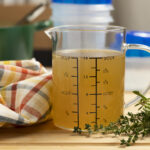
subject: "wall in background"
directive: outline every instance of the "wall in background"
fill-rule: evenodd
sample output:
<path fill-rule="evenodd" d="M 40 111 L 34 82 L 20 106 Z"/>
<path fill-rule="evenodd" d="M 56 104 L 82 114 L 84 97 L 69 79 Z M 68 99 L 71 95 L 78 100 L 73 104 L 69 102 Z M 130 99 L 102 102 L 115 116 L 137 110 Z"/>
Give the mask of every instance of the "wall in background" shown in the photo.
<path fill-rule="evenodd" d="M 127 29 L 132 30 L 139 30 L 150 31 L 150 0 L 113 0 L 114 5 L 115 9 L 113 13 L 115 21 L 115 25 L 119 25 L 127 27 Z"/>
<path fill-rule="evenodd" d="M 150 0 L 113 0 L 114 5 L 115 9 L 113 13 L 115 21 L 114 25 L 119 25 L 127 27 L 127 29 L 132 30 L 139 30 L 150 31 Z M 45 0 L 0 0 L 0 3 L 2 3 L 6 5 L 16 4 L 33 3 L 37 3 L 47 1 Z"/>

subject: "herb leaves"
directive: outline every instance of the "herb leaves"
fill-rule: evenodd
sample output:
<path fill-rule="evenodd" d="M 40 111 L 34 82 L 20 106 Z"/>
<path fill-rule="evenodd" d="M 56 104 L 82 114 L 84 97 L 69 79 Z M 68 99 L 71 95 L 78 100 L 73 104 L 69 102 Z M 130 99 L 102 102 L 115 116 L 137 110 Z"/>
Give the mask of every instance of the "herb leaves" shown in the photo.
<path fill-rule="evenodd" d="M 121 145 L 129 146 L 137 141 L 139 138 L 144 137 L 150 135 L 150 98 L 147 98 L 137 91 L 133 91 L 133 93 L 141 97 L 140 101 L 135 105 L 135 107 L 139 106 L 138 111 L 139 109 L 138 113 L 134 114 L 132 112 L 128 112 L 128 114 L 124 116 L 122 115 L 117 122 L 113 123 L 110 123 L 107 127 L 103 127 L 102 125 L 99 126 L 95 125 L 93 129 L 90 124 L 85 124 L 85 129 L 88 133 L 89 137 L 92 133 L 98 133 L 107 134 L 112 133 L 116 135 L 122 136 L 122 135 L 127 137 L 128 138 L 123 138 L 120 142 Z M 76 127 L 74 128 L 74 132 L 79 133 L 81 134 L 82 130 L 80 128 Z"/>

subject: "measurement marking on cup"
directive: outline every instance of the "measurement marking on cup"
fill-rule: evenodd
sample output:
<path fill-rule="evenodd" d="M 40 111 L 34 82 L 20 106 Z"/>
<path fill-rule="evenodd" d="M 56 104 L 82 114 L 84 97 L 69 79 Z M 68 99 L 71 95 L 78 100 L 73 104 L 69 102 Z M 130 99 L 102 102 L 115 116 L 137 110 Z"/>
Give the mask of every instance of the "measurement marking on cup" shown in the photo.
<path fill-rule="evenodd" d="M 77 66 L 73 66 L 75 67 L 71 67 L 73 68 L 77 68 Z"/>
<path fill-rule="evenodd" d="M 79 113 L 76 111 L 72 111 L 72 113 L 77 113 L 75 114 Z"/>
<path fill-rule="evenodd" d="M 92 93 L 86 93 L 86 95 L 93 96 L 94 96 L 95 100 L 96 101 L 92 103 L 91 106 L 94 106 L 94 111 L 88 113 L 93 114 L 95 115 L 94 121 L 90 122 L 93 123 L 95 123 L 95 125 L 98 125 L 98 121 L 96 120 L 100 119 L 98 116 L 98 110 L 96 110 L 100 108 L 100 106 L 98 106 L 98 96 L 101 95 L 102 95 L 102 93 L 98 93 L 98 86 L 100 82 L 99 80 L 98 82 L 98 73 L 101 71 L 99 67 L 98 69 L 98 60 L 103 58 L 97 57 L 91 57 L 88 59 L 92 59 L 95 63 L 94 63 L 95 65 L 90 68 L 93 70 L 94 70 L 94 74 L 89 76 L 89 78 L 91 78 L 95 79 L 93 84 L 91 84 L 91 88 L 92 87 L 94 88 L 94 92 Z"/>
<path fill-rule="evenodd" d="M 88 59 L 95 59 L 93 60 L 98 59 L 103 59 L 103 57 L 91 57 Z"/>
<path fill-rule="evenodd" d="M 72 75 L 71 77 L 78 77 L 73 75 Z"/>
<path fill-rule="evenodd" d="M 97 69 L 98 71 L 97 66 L 97 57 L 95 60 L 95 76 L 96 74 L 95 82 L 95 86 L 96 84 L 95 89 L 96 94 L 95 97 L 95 105 L 96 103 L 95 107 L 96 113 L 95 118 L 96 126 L 97 124 L 97 117 L 98 119 L 97 114 L 97 93 L 98 95 L 97 90 Z M 100 92 L 99 94 L 101 94 Z"/>
<path fill-rule="evenodd" d="M 98 121 L 100 118 L 98 112 L 99 112 L 98 109 L 100 109 L 100 106 L 98 106 L 98 102 L 99 96 L 103 94 L 104 93 L 98 92 L 98 87 L 100 82 L 101 83 L 98 79 L 98 76 L 101 70 L 98 66 L 98 60 L 100 59 L 95 57 L 90 60 L 95 64 L 89 68 L 93 71 L 93 73 L 89 75 L 83 73 L 83 79 L 92 78 L 93 83 L 90 85 L 93 90 L 92 91 L 94 92 L 86 93 L 85 92 L 86 96 L 92 96 L 90 97 L 94 100 L 93 101 L 91 105 L 93 108 L 93 110 L 88 112 L 87 114 L 91 114 L 93 119 L 91 121 L 92 124 L 98 125 Z M 78 58 L 76 58 L 76 60 L 74 59 L 76 63 L 72 68 L 76 70 L 76 73 L 71 75 L 72 79 L 73 77 L 75 81 L 72 85 L 75 89 L 75 91 L 71 93 L 75 98 L 76 99 L 73 103 L 73 104 L 75 107 L 74 111 L 73 109 L 72 111 L 73 115 L 74 113 L 75 115 L 74 123 L 76 123 L 76 126 L 79 127 L 80 127 L 80 112 L 79 107 L 80 109 L 79 96 L 80 96 L 79 89 L 79 74 L 80 76 L 79 67 L 79 63 L 80 59 Z"/>
<path fill-rule="evenodd" d="M 97 104 L 90 104 L 95 106 Z"/>
<path fill-rule="evenodd" d="M 72 111 L 72 113 L 77 114 L 77 116 L 76 121 L 73 122 L 77 123 L 77 127 L 79 128 L 79 73 L 78 62 L 79 64 L 78 60 L 79 62 L 78 58 L 74 58 L 72 59 L 76 59 L 76 66 L 75 66 L 71 68 L 76 69 L 76 75 L 73 75 L 70 77 L 75 78 L 76 78 L 76 82 L 77 83 L 73 84 L 74 88 L 75 86 L 77 91 L 71 94 L 74 95 L 77 97 L 77 102 L 72 104 L 77 106 L 77 110 L 76 111 Z"/>
<path fill-rule="evenodd" d="M 88 76 L 91 78 L 95 78 L 97 76 Z"/>
<path fill-rule="evenodd" d="M 79 127 L 79 83 L 78 85 L 79 81 L 79 72 L 78 68 L 79 70 L 78 65 L 78 57 L 76 61 L 77 61 L 77 108 L 78 116 L 77 114 L 78 125 L 78 129 Z"/>
<path fill-rule="evenodd" d="M 90 105 L 96 106 L 96 104 L 92 104 Z M 100 108 L 100 106 L 97 106 L 97 108 Z"/>
<path fill-rule="evenodd" d="M 98 112 L 93 111 L 95 112 L 90 112 L 91 114 L 95 113 L 94 114 Z"/>
<path fill-rule="evenodd" d="M 99 95 L 102 95 L 102 93 L 91 93 L 88 95 L 97 95 L 95 96 Z M 97 85 L 96 86 L 97 88 Z"/>

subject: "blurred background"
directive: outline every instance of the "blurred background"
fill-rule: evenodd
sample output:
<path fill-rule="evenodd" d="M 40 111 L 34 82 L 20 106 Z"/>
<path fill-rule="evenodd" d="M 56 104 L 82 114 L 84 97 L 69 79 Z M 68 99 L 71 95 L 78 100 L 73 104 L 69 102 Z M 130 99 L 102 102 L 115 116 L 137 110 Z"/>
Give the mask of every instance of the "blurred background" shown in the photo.
<path fill-rule="evenodd" d="M 134 42 L 140 44 L 145 44 L 150 46 L 150 21 L 149 17 L 150 11 L 149 7 L 150 5 L 150 0 L 98 0 L 100 1 L 95 0 L 89 1 L 91 0 L 52 0 L 52 2 L 48 0 L 0 0 L 0 24 L 8 21 L 14 24 L 32 10 L 39 4 L 49 2 L 49 4 L 39 17 L 36 18 L 33 23 L 39 22 L 45 20 L 53 20 L 53 25 L 70 24 L 75 24 L 79 23 L 79 18 L 82 23 L 103 24 L 111 24 L 116 25 L 123 26 L 127 28 L 128 32 L 127 42 L 130 43 Z M 150 79 L 149 81 L 150 69 L 150 55 L 137 52 L 136 55 L 134 52 L 127 55 L 126 70 L 126 89 L 128 90 L 139 89 L 143 89 L 149 85 Z M 33 57 L 40 61 L 43 65 L 47 66 L 51 66 L 52 62 L 51 43 L 47 36 L 43 33 L 44 27 L 43 30 L 34 33 Z M 89 18 L 81 17 L 80 13 L 89 15 Z M 99 7 L 95 7 L 89 4 L 95 4 Z M 69 16 L 74 15 L 74 18 Z M 96 9 L 97 13 L 94 13 Z M 135 86 L 135 82 L 137 83 Z"/>
<path fill-rule="evenodd" d="M 3 37 L 5 37 L 6 39 L 6 35 L 9 36 L 8 33 L 9 31 L 11 35 L 12 34 L 15 32 L 19 35 L 17 36 L 21 38 L 21 33 L 23 34 L 22 35 L 25 40 L 25 41 L 24 47 L 22 46 L 23 45 L 20 41 L 20 47 L 23 47 L 21 48 L 27 47 L 26 50 L 31 51 L 33 47 L 33 57 L 34 56 L 35 57 L 45 65 L 47 66 L 51 66 L 51 45 L 50 41 L 45 35 L 43 31 L 45 30 L 34 31 L 36 32 L 32 31 L 34 30 L 32 26 L 27 29 L 23 28 L 22 31 L 21 30 L 19 34 L 19 28 L 15 30 L 14 28 L 12 29 L 11 30 L 11 26 L 9 30 L 3 29 L 6 27 L 12 25 L 14 25 L 23 18 L 37 6 L 39 5 L 47 2 L 46 0 L 0 0 L 0 24 L 2 28 L 0 30 L 2 32 L 0 32 L 2 36 L 1 39 L 1 41 Z M 48 5 L 37 18 L 35 18 L 33 22 L 30 22 L 33 24 L 42 21 L 49 20 L 52 13 L 50 6 Z M 9 59 L 14 59 L 14 58 L 9 55 L 8 59 L 6 55 L 8 55 L 9 52 L 5 53 L 7 54 L 0 54 L 4 57 L 0 59 L 2 60 Z M 30 34 L 29 32 L 34 32 L 33 37 L 33 39 L 32 39 L 32 35 L 28 35 L 27 34 L 28 31 L 28 34 Z M 25 58 L 20 55 L 20 58 L 19 57 L 19 55 L 16 59 Z M 28 42 L 27 40 L 28 37 L 32 40 L 29 41 Z M 32 48 L 32 42 L 29 42 L 32 41 L 34 41 L 33 46 Z M 18 51 L 14 50 L 14 53 L 18 53 Z M 5 46 L 7 50 L 8 52 L 8 47 Z M 26 32 L 26 35 L 23 33 L 22 32 L 25 32 Z M 8 37 L 7 40 L 11 41 Z M 4 33 L 5 31 L 5 34 L 3 35 L 2 33 Z M 31 57 L 31 54 L 29 54 L 30 56 L 28 57 Z M 10 24 L 10 25 L 7 24 L 11 23 Z M 14 45 L 13 45 L 14 47 L 16 46 Z M 17 46 L 16 50 L 18 48 Z M 15 34 L 14 37 L 15 39 Z"/>
<path fill-rule="evenodd" d="M 150 5 L 150 1 L 148 0 L 114 0 L 113 2 L 115 9 L 113 12 L 114 20 L 115 21 L 114 24 L 123 26 L 127 27 L 128 30 L 137 30 L 150 31 L 150 21 L 149 17 L 150 11 L 149 7 Z"/>
<path fill-rule="evenodd" d="M 114 6 L 114 10 L 111 10 L 113 20 L 111 24 L 123 26 L 127 28 L 129 30 L 133 30 L 150 31 L 150 21 L 149 17 L 150 11 L 149 7 L 150 5 L 150 1 L 146 0 L 113 0 L 112 3 L 113 8 Z M 22 17 L 33 8 L 40 3 L 44 3 L 48 0 L 0 0 L 0 20 L 4 20 L 8 19 L 12 22 L 14 22 Z M 48 58 L 43 60 L 41 55 L 45 55 L 42 57 L 48 56 L 47 53 L 51 48 L 51 44 L 48 38 L 43 34 L 42 33 L 43 31 L 39 32 L 35 32 L 34 46 L 34 51 L 35 49 L 34 55 L 39 59 L 46 65 L 50 65 L 48 61 L 50 60 Z M 52 10 L 51 3 L 49 8 L 47 7 L 43 14 L 38 17 L 35 21 L 43 20 L 51 18 L 52 12 L 51 8 Z"/>
<path fill-rule="evenodd" d="M 114 23 L 112 24 L 124 26 L 128 28 L 130 30 L 141 30 L 150 31 L 150 25 L 149 27 L 150 21 L 149 17 L 150 11 L 149 7 L 150 5 L 150 1 L 148 0 L 113 0 L 114 11 L 112 11 L 112 12 L 114 19 Z M 47 0 L 0 0 L 0 4 L 3 5 L 7 6 L 16 5 L 23 5 L 27 4 L 32 5 L 36 5 L 40 3 L 42 3 Z"/>

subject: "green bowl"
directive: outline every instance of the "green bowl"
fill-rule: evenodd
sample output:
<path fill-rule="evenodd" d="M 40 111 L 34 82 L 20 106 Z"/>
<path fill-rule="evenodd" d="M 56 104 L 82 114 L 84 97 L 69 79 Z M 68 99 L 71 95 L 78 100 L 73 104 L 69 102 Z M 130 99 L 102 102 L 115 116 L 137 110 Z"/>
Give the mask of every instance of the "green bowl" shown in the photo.
<path fill-rule="evenodd" d="M 33 48 L 34 34 L 36 31 L 40 31 L 52 26 L 52 21 L 50 20 L 46 20 L 48 21 L 44 21 L 33 24 L 17 26 L 4 27 L 0 27 L 0 60 L 14 60 L 29 59 L 33 57 Z"/>

